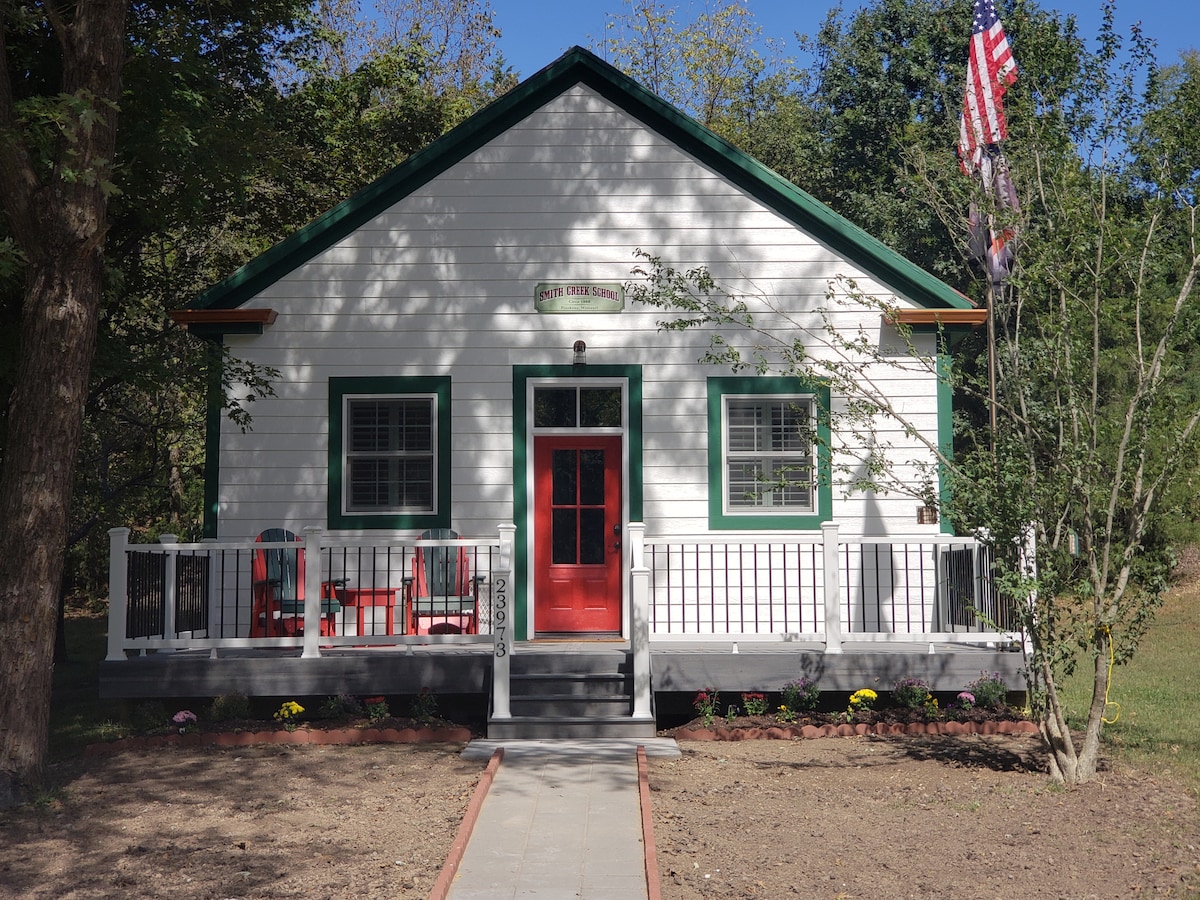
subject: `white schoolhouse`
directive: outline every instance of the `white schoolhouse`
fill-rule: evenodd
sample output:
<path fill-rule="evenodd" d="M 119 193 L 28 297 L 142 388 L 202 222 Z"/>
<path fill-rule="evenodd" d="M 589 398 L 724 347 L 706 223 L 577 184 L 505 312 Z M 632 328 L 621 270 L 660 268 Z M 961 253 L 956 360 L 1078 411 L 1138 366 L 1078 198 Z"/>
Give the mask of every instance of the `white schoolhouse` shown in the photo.
<path fill-rule="evenodd" d="M 923 676 L 954 690 L 985 668 L 1015 673 L 1001 635 L 984 633 L 970 610 L 992 601 L 979 549 L 905 492 L 849 492 L 839 471 L 855 450 L 821 412 L 845 403 L 826 383 L 705 364 L 712 328 L 664 330 L 673 313 L 634 300 L 635 269 L 648 253 L 681 271 L 704 266 L 721 286 L 747 301 L 757 324 L 778 334 L 797 323 L 818 332 L 825 320 L 880 347 L 900 346 L 895 321 L 909 324 L 919 352 L 910 365 L 880 366 L 869 375 L 921 435 L 884 423 L 881 438 L 915 482 L 932 446 L 950 447 L 951 396 L 936 374 L 952 349 L 945 334 L 984 321 L 974 304 L 594 56 L 577 47 L 454 130 L 218 284 L 175 317 L 199 336 L 221 341 L 233 356 L 277 371 L 273 395 L 254 402 L 252 427 L 244 433 L 211 406 L 205 544 L 129 546 L 114 533 L 114 633 L 103 677 L 109 693 L 217 693 L 234 678 L 262 693 L 441 690 L 490 692 L 500 718 L 521 718 L 519 681 L 565 647 L 579 660 L 614 652 L 636 717 L 646 718 L 646 695 L 705 687 L 775 690 L 789 679 L 811 673 L 830 689 L 888 688 L 896 676 Z M 293 624 L 253 586 L 275 577 L 262 547 L 283 555 L 292 541 L 303 541 Z M 165 610 L 152 609 L 149 627 L 130 624 L 148 597 L 135 560 L 168 558 Z M 844 293 L 847 278 L 864 294 L 897 308 L 894 319 Z M 726 340 L 747 347 L 750 334 L 729 328 Z M 426 575 L 434 555 L 450 577 Z"/>

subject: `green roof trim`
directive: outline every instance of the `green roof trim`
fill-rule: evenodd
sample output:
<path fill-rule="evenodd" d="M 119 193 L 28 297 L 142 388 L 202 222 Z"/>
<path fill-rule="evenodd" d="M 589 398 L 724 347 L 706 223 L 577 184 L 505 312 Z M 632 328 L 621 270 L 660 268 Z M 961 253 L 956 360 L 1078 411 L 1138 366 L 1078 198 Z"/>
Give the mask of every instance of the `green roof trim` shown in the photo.
<path fill-rule="evenodd" d="M 926 308 L 973 308 L 973 304 L 957 291 L 892 250 L 797 187 L 582 47 L 575 47 L 548 66 L 352 196 L 251 261 L 201 295 L 189 309 L 224 309 L 237 307 L 375 217 L 576 84 L 584 84 L 751 195 L 905 297 Z"/>

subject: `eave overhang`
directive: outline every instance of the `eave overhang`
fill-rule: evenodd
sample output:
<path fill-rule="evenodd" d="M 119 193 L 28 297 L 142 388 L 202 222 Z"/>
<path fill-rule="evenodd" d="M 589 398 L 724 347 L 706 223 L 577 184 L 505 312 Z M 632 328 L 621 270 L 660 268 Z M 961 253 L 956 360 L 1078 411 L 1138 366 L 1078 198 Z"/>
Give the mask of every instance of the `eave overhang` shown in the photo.
<path fill-rule="evenodd" d="M 191 309 L 170 311 L 170 317 L 175 323 L 182 325 L 195 335 L 205 337 L 227 334 L 262 334 L 265 327 L 274 323 L 277 317 L 277 311 L 267 308 L 240 308 L 218 309 Z"/>
<path fill-rule="evenodd" d="M 890 323 L 916 327 L 935 326 L 946 327 L 979 327 L 986 324 L 988 314 L 986 308 L 960 309 L 921 309 L 911 308 L 897 310 L 894 315 L 887 316 Z"/>

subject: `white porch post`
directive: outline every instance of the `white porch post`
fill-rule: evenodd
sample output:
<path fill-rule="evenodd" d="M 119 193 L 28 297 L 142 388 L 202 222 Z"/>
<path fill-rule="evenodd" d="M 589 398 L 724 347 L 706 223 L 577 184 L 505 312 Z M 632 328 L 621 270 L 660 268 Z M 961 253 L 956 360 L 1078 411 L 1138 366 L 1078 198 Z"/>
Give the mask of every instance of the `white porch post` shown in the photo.
<path fill-rule="evenodd" d="M 176 614 L 177 608 L 177 553 L 168 550 L 164 553 L 165 559 L 163 592 L 164 614 L 163 638 L 172 639 L 177 636 Z M 178 544 L 178 536 L 170 533 L 159 535 L 159 544 L 166 546 Z"/>
<path fill-rule="evenodd" d="M 106 660 L 112 661 L 125 659 L 123 644 L 126 632 L 128 573 L 126 551 L 131 530 L 125 526 L 109 529 L 110 543 L 109 566 L 109 602 L 108 645 Z"/>
<path fill-rule="evenodd" d="M 649 636 L 649 593 L 650 571 L 644 559 L 645 523 L 630 523 L 627 527 L 630 545 L 631 619 L 631 638 L 633 661 L 633 717 L 638 720 L 651 718 L 651 682 Z"/>
<path fill-rule="evenodd" d="M 301 658 L 317 658 L 321 656 L 319 647 L 320 629 L 322 617 L 320 538 L 323 530 L 317 526 L 304 526 L 304 533 L 305 585 L 303 648 Z"/>
<path fill-rule="evenodd" d="M 492 686 L 492 719 L 511 719 L 510 702 L 510 659 L 512 654 L 514 630 L 510 613 L 512 559 L 516 528 L 515 524 L 503 524 L 499 526 L 500 542 L 499 558 L 493 577 L 492 592 L 493 673 Z"/>
<path fill-rule="evenodd" d="M 839 549 L 838 526 L 836 522 L 822 522 L 824 597 L 825 604 L 824 617 L 824 626 L 826 642 L 825 654 L 840 654 L 842 649 L 841 592 L 839 566 Z"/>

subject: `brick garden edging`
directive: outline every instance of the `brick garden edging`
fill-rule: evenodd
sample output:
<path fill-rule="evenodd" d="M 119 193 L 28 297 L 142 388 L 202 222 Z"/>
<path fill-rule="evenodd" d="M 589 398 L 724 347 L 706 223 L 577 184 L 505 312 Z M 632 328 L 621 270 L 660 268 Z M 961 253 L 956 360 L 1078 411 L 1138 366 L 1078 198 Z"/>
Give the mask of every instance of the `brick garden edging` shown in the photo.
<path fill-rule="evenodd" d="M 311 745 L 343 745 L 389 743 L 466 743 L 473 737 L 469 728 L 455 726 L 420 728 L 368 728 L 316 729 L 299 728 L 291 732 L 284 730 L 227 732 L 210 732 L 143 736 L 124 738 L 117 741 L 91 744 L 85 748 L 84 756 L 93 756 L 134 748 L 167 747 L 235 747 L 268 744 Z"/>
<path fill-rule="evenodd" d="M 721 727 L 695 729 L 686 727 L 676 729 L 672 736 L 679 740 L 712 741 L 732 741 L 762 739 L 790 740 L 798 738 L 847 737 L 871 735 L 983 735 L 1037 733 L 1037 725 L 1029 721 L 951 722 L 933 722 L 820 725 L 733 728 Z"/>

